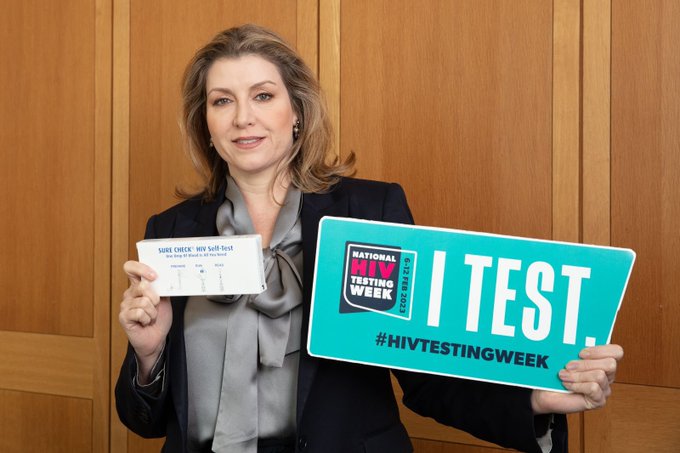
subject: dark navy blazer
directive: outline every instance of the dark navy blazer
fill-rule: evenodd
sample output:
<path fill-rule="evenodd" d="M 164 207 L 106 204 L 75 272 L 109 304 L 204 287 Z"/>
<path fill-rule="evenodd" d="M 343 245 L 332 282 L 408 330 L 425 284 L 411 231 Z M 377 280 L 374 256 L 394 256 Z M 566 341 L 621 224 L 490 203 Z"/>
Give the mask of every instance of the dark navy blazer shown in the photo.
<path fill-rule="evenodd" d="M 410 440 L 401 422 L 391 383 L 390 373 L 388 369 L 309 357 L 306 349 L 312 282 L 319 221 L 325 215 L 402 223 L 414 223 L 403 190 L 396 184 L 345 178 L 326 194 L 304 194 L 301 216 L 303 244 L 303 319 L 297 397 L 297 428 L 296 451 L 320 453 L 399 453 L 412 451 Z M 524 451 L 541 453 L 536 441 L 535 419 L 530 408 L 530 389 L 425 374 L 393 370 L 404 392 L 403 404 L 418 413 L 500 445 Z M 134 432 L 144 437 L 166 437 L 165 452 L 185 452 L 187 431 L 187 376 L 184 341 L 183 314 L 187 298 L 172 298 L 173 321 L 166 345 L 166 384 L 157 399 L 136 391 L 132 379 L 136 372 L 134 355 L 130 347 L 123 363 L 115 391 L 118 414 L 124 424 Z M 213 236 L 218 234 L 215 224 L 217 210 L 224 200 L 224 189 L 214 202 L 204 203 L 198 198 L 189 199 L 149 219 L 146 238 Z M 553 452 L 567 451 L 566 417 L 556 415 L 553 430 Z"/>

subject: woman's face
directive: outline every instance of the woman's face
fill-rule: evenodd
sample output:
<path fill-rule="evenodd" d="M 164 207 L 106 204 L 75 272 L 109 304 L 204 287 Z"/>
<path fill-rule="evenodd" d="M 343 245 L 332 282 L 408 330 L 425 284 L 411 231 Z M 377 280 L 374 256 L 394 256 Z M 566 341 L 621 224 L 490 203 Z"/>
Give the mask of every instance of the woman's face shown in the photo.
<path fill-rule="evenodd" d="M 270 181 L 275 177 L 278 164 L 289 154 L 293 143 L 292 130 L 297 117 L 293 111 L 291 101 L 287 90 L 276 66 L 263 58 L 253 55 L 246 55 L 238 58 L 220 59 L 214 62 L 207 73 L 206 86 L 207 103 L 206 108 L 207 123 L 214 146 L 219 154 L 228 164 L 230 173 L 235 179 L 246 178 L 266 179 Z"/>

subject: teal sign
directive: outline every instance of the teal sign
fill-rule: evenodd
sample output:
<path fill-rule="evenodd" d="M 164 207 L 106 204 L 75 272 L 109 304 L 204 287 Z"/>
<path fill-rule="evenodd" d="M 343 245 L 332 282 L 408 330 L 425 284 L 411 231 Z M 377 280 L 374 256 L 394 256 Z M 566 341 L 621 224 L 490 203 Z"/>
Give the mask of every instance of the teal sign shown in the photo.
<path fill-rule="evenodd" d="M 566 391 L 556 375 L 585 346 L 608 344 L 636 255 L 632 250 L 548 241 L 425 227 L 326 217 L 320 223 L 311 313 L 308 349 L 312 356 L 535 388 Z"/>

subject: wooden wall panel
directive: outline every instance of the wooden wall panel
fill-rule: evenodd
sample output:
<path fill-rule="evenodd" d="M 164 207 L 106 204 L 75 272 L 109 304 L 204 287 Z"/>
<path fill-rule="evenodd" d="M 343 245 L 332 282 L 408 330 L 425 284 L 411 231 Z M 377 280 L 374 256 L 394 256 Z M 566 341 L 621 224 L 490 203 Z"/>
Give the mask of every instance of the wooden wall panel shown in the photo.
<path fill-rule="evenodd" d="M 129 432 L 126 445 L 127 449 L 127 453 L 153 453 L 160 452 L 166 438 L 154 439 L 145 439 L 131 432 Z M 111 452 L 116 451 L 112 449 Z"/>
<path fill-rule="evenodd" d="M 0 291 L 4 296 L 0 301 L 0 330 L 6 330 L 87 336 L 93 333 L 93 289 L 95 194 L 95 136 L 95 13 L 93 0 L 71 0 L 57 3 L 34 0 L 9 0 L 4 2 L 0 19 L 0 53 L 5 61 L 0 76 L 3 101 L 0 105 L 0 148 L 3 152 L 3 163 L 0 169 L 0 189 L 5 194 L 14 194 L 0 202 L 0 246 L 2 250 L 0 257 Z"/>
<path fill-rule="evenodd" d="M 88 338 L 9 332 L 0 332 L 0 388 L 85 398 L 92 397 L 94 390 L 94 381 L 93 376 L 96 361 L 94 342 Z"/>
<path fill-rule="evenodd" d="M 612 70 L 611 127 L 612 135 L 611 176 L 612 194 L 611 227 L 612 245 L 631 247 L 637 252 L 637 260 L 626 298 L 620 313 L 613 340 L 625 346 L 626 358 L 619 377 L 624 382 L 680 388 L 680 290 L 680 130 L 680 4 L 672 0 L 661 0 L 634 2 L 612 1 Z"/>
<path fill-rule="evenodd" d="M 46 451 L 103 451 L 108 443 L 109 416 L 109 342 L 111 138 L 111 0 L 68 0 L 61 2 L 7 0 L 3 4 L 0 20 L 0 50 L 5 62 L 0 73 L 0 148 L 3 163 L 0 169 L 0 187 L 7 196 L 0 205 L 0 248 L 0 289 L 3 295 L 0 307 L 0 452 Z"/>
<path fill-rule="evenodd" d="M 17 452 L 82 453 L 89 453 L 93 451 L 92 440 L 92 402 L 86 399 L 70 398 L 40 394 L 0 390 L 0 451 L 10 453 Z"/>
<path fill-rule="evenodd" d="M 360 176 L 403 183 L 417 221 L 422 224 L 546 238 L 551 238 L 551 157 L 552 3 L 542 1 L 495 2 L 491 1 L 377 1 L 373 2 L 343 1 L 341 13 L 341 153 L 355 150 L 359 159 Z"/>
<path fill-rule="evenodd" d="M 614 389 L 615 397 L 611 398 L 604 410 L 585 413 L 585 453 L 636 453 L 641 452 L 676 453 L 680 444 L 680 389 L 636 385 L 616 384 Z"/>
<path fill-rule="evenodd" d="M 424 439 L 413 438 L 412 441 L 415 453 L 448 453 L 452 452 L 459 453 L 495 453 L 509 451 L 505 449 L 489 447 L 481 447 L 470 445 L 444 442 L 440 442 Z"/>

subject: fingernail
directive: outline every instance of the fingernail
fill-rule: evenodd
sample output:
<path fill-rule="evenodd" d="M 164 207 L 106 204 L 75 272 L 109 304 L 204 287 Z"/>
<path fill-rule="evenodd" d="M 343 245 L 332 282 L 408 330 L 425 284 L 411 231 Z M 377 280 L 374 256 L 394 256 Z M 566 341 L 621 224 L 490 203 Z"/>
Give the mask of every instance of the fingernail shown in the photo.
<path fill-rule="evenodd" d="M 576 362 L 569 362 L 566 367 L 567 370 L 576 370 L 578 367 L 578 363 Z"/>
<path fill-rule="evenodd" d="M 569 378 L 570 374 L 568 371 L 564 370 L 560 370 L 558 374 L 560 379 L 564 381 L 565 380 Z"/>
<path fill-rule="evenodd" d="M 591 356 L 591 353 L 589 349 L 585 349 L 581 351 L 580 356 L 580 357 L 585 359 Z"/>

